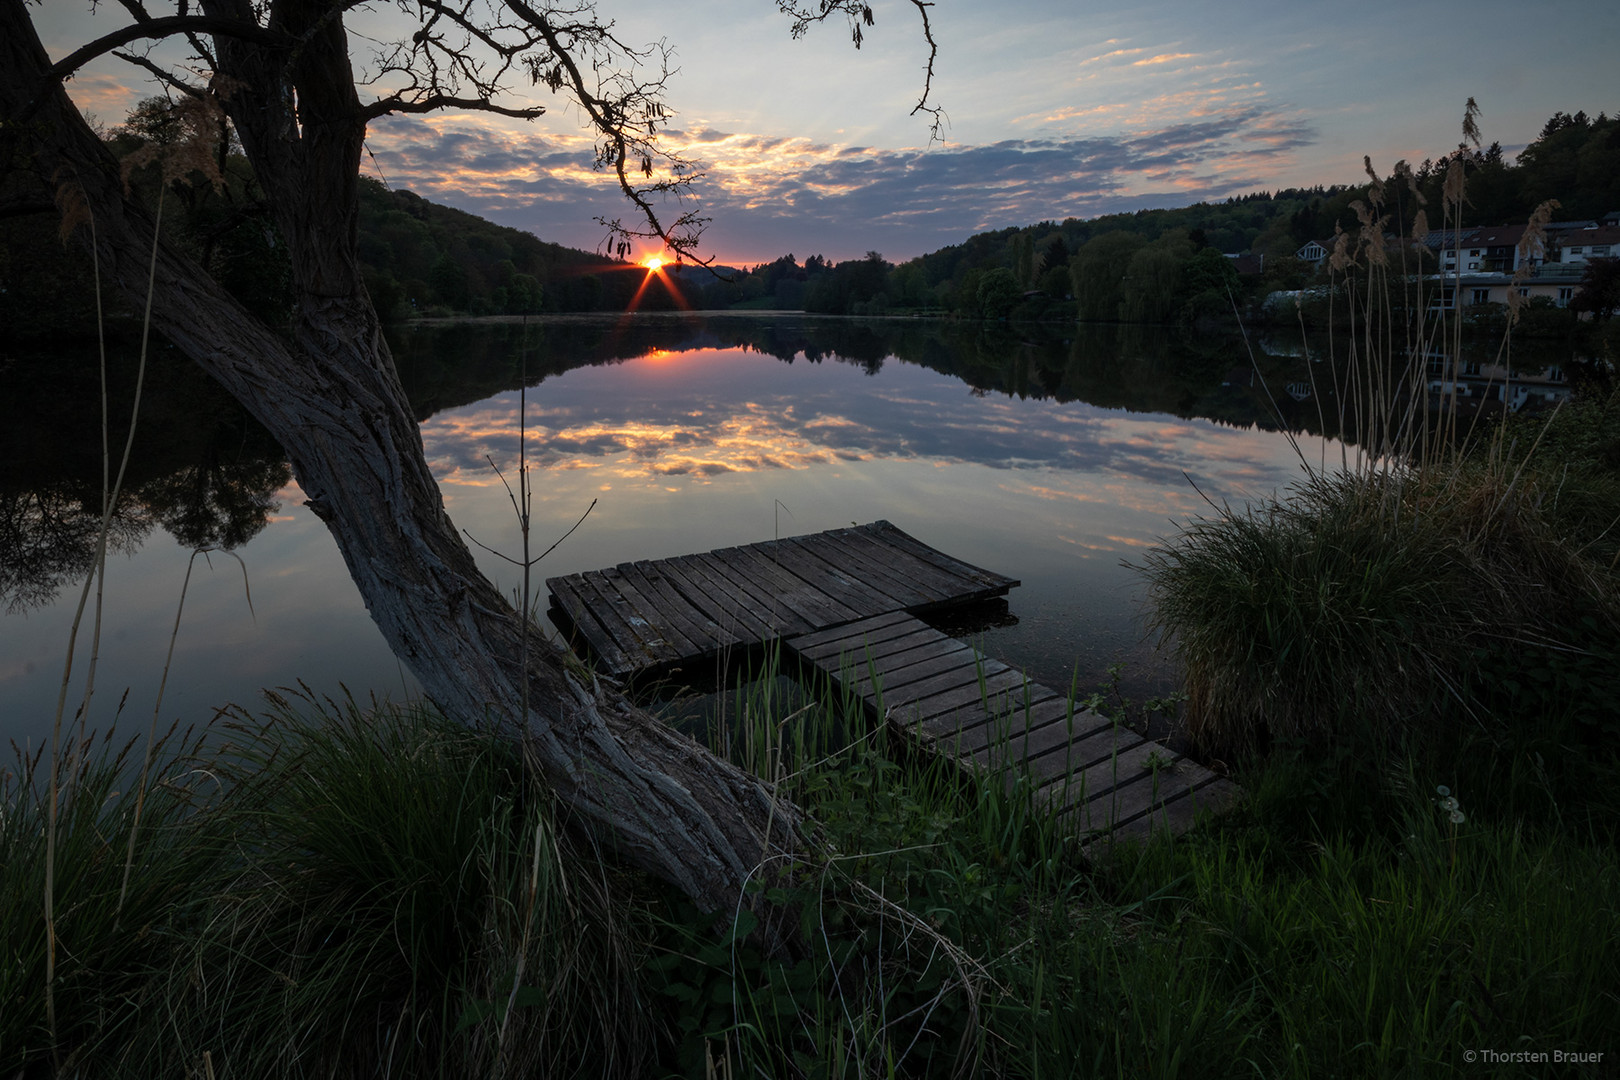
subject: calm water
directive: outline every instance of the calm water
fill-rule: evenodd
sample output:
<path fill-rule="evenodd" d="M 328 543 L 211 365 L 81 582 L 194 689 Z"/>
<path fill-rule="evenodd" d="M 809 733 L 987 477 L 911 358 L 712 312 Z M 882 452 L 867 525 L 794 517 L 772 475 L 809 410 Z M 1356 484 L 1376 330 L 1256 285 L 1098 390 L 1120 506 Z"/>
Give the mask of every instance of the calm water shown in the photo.
<path fill-rule="evenodd" d="M 1020 578 L 1007 624 L 983 632 L 983 649 L 1053 685 L 1096 684 L 1119 659 L 1136 694 L 1170 688 L 1173 678 L 1142 638 L 1142 583 L 1124 565 L 1207 504 L 1271 493 L 1300 473 L 1293 449 L 1270 421 L 1264 390 L 1221 385 L 1248 358 L 1238 341 L 1182 342 L 1137 330 L 1111 328 L 1042 340 L 922 322 L 650 317 L 618 322 L 580 317 L 526 327 L 491 325 L 410 330 L 395 343 L 402 373 L 422 420 L 423 441 L 453 519 L 480 542 L 515 554 L 518 540 L 510 499 L 488 459 L 515 475 L 521 384 L 526 380 L 539 540 L 548 544 L 597 501 L 585 524 L 541 565 L 546 576 L 885 519 L 956 557 Z M 306 683 L 319 691 L 409 695 L 415 688 L 375 632 L 331 542 L 265 436 L 183 364 L 166 360 L 153 374 L 115 554 L 110 558 L 92 727 L 106 727 L 127 690 L 120 727 L 143 727 L 151 718 L 192 545 L 232 545 L 193 563 L 161 717 L 199 722 L 224 702 L 256 703 L 261 688 Z M 37 745 L 48 733 L 99 504 L 100 462 L 92 367 L 69 376 L 24 357 L 0 371 L 5 473 L 0 475 L 0 736 Z M 1302 360 L 1261 354 L 1268 383 L 1298 379 Z M 481 553 L 482 566 L 507 591 L 517 587 L 515 568 Z M 1291 426 L 1312 425 L 1316 409 L 1280 394 Z M 88 618 L 80 640 L 79 672 L 87 656 Z M 68 713 L 83 691 L 76 673 Z"/>

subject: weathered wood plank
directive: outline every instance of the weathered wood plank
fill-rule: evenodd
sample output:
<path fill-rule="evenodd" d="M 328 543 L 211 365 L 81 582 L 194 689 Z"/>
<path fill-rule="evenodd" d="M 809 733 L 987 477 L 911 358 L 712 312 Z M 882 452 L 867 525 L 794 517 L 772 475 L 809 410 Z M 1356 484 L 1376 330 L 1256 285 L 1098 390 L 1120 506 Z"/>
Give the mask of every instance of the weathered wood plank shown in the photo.
<path fill-rule="evenodd" d="M 806 649 L 799 646 L 799 639 L 794 639 L 793 647 L 804 658 L 818 664 L 823 660 L 829 660 L 835 667 L 843 656 L 858 656 L 863 662 L 886 654 L 905 650 L 934 639 L 939 634 L 931 628 L 908 631 L 902 623 L 868 634 L 859 635 L 853 638 L 842 638 Z M 895 636 L 882 637 L 885 631 Z"/>
<path fill-rule="evenodd" d="M 1151 833 L 1160 831 L 1179 834 L 1191 828 L 1201 814 L 1217 815 L 1231 808 L 1241 797 L 1241 789 L 1230 781 L 1211 773 L 1209 778 L 1178 798 L 1167 800 L 1151 812 L 1121 825 L 1083 847 L 1083 852 L 1089 859 L 1119 843 L 1144 842 Z"/>
<path fill-rule="evenodd" d="M 1159 744 L 1143 740 L 1135 745 L 1112 752 L 1094 764 L 1074 772 L 1069 780 L 1060 785 L 1051 785 L 1045 790 L 1046 796 L 1059 810 L 1060 818 L 1082 832 L 1111 827 L 1112 813 L 1121 788 L 1150 777 L 1153 771 L 1149 766 L 1151 761 L 1172 756 Z"/>
<path fill-rule="evenodd" d="M 738 645 L 742 639 L 734 630 L 725 629 L 706 612 L 692 603 L 670 579 L 668 568 L 645 561 L 621 565 L 620 569 L 639 578 L 644 596 L 650 591 L 659 598 L 660 609 L 671 617 L 698 649 L 697 656 L 707 656 L 723 648 Z"/>
<path fill-rule="evenodd" d="M 852 613 L 849 617 L 860 617 L 877 614 L 904 606 L 840 569 L 829 566 L 789 540 L 768 542 L 744 550 L 795 577 L 827 600 Z"/>
<path fill-rule="evenodd" d="M 874 685 L 881 684 L 886 704 L 893 705 L 902 703 L 901 694 L 923 681 L 959 672 L 964 679 L 975 677 L 979 655 L 966 645 L 946 639 L 942 641 L 929 642 L 904 652 L 888 655 L 870 664 L 856 664 L 857 679 L 854 685 L 862 695 L 872 692 Z M 902 700 L 915 700 L 912 695 Z"/>
<path fill-rule="evenodd" d="M 640 587 L 639 575 L 629 571 L 628 563 L 600 570 L 601 580 L 611 585 L 625 601 L 627 617 L 633 627 L 651 636 L 651 643 L 668 654 L 669 659 L 678 659 L 683 656 L 701 654 L 703 647 L 687 637 L 680 627 L 680 621 L 658 603 L 654 592 L 644 593 Z"/>
<path fill-rule="evenodd" d="M 861 584 L 881 595 L 883 608 L 908 608 L 931 602 L 933 595 L 912 582 L 893 573 L 890 568 L 868 559 L 854 545 L 840 542 L 824 534 L 791 538 L 783 542 L 783 546 L 794 546 L 817 563 L 820 574 L 842 574 L 855 578 Z"/>
<path fill-rule="evenodd" d="M 627 600 L 601 571 L 594 571 L 581 576 L 579 587 L 581 595 L 589 598 L 593 592 L 592 611 L 601 621 L 625 655 L 643 666 L 651 666 L 678 655 L 643 617 L 636 614 Z"/>
<path fill-rule="evenodd" d="M 574 631 L 582 637 L 590 649 L 612 674 L 620 674 L 629 669 L 633 663 L 596 616 L 590 604 L 579 592 L 580 579 L 576 576 L 551 579 L 546 583 L 554 601 L 567 617 Z"/>
<path fill-rule="evenodd" d="M 774 636 L 774 630 L 756 617 L 749 607 L 738 599 L 733 585 L 728 581 L 717 579 L 691 557 L 678 557 L 659 561 L 657 565 L 671 586 L 697 608 L 730 633 L 751 644 Z"/>
<path fill-rule="evenodd" d="M 643 605 L 649 619 L 664 629 L 666 639 L 678 649 L 681 658 L 706 655 L 716 648 L 715 634 L 705 619 L 681 598 L 667 594 L 633 563 L 621 563 L 612 569 L 622 578 L 625 588 L 633 589 Z"/>
<path fill-rule="evenodd" d="M 808 631 L 821 624 L 812 622 L 771 594 L 769 586 L 761 584 L 748 575 L 741 572 L 711 552 L 689 556 L 715 578 L 732 583 L 738 600 L 746 603 L 758 622 L 769 628 L 767 639 Z"/>
<path fill-rule="evenodd" d="M 801 654 L 819 651 L 830 645 L 835 646 L 847 642 L 858 642 L 868 633 L 875 636 L 881 633 L 885 634 L 894 627 L 894 636 L 909 632 L 918 621 L 904 611 L 894 611 L 796 636 L 788 643 Z"/>
<path fill-rule="evenodd" d="M 1018 580 L 973 565 L 950 556 L 918 540 L 886 521 L 874 522 L 869 536 L 878 541 L 892 546 L 949 572 L 973 586 L 975 591 L 992 590 L 988 595 L 999 595 L 1019 584 Z"/>
<path fill-rule="evenodd" d="M 981 680 L 973 667 L 965 667 L 901 688 L 899 694 L 904 700 L 885 700 L 885 704 L 907 723 L 919 723 L 987 697 L 993 702 L 999 694 L 1020 690 L 1030 684 L 1023 673 L 1010 669 L 987 675 Z"/>
<path fill-rule="evenodd" d="M 710 555 L 738 574 L 743 575 L 756 584 L 755 592 L 766 591 L 776 603 L 790 610 L 802 620 L 808 629 L 847 621 L 878 612 L 851 607 L 806 582 L 756 549 L 747 546 L 717 550 Z"/>
<path fill-rule="evenodd" d="M 900 576 L 923 591 L 927 602 L 932 603 L 941 598 L 955 598 L 962 589 L 964 579 L 896 546 L 884 543 L 873 535 L 868 526 L 834 530 L 826 535 L 837 540 L 841 547 L 860 554 L 868 563 L 884 567 L 891 577 Z"/>

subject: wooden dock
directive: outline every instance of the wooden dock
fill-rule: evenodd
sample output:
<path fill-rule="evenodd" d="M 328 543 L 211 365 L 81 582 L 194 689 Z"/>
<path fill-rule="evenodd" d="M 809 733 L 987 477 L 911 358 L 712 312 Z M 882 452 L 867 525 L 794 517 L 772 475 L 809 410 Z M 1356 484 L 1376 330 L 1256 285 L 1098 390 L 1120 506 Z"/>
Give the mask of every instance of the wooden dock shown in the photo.
<path fill-rule="evenodd" d="M 775 642 L 810 678 L 858 697 L 874 718 L 885 718 L 916 745 L 1007 783 L 1026 783 L 1091 843 L 1145 836 L 1156 829 L 1185 830 L 1200 810 L 1221 811 L 1236 799 L 1237 786 L 1164 746 L 1072 703 L 1067 697 L 922 622 L 915 615 L 1005 595 L 1018 581 L 954 559 L 883 521 L 868 525 L 654 561 L 641 561 L 548 580 L 554 621 L 614 676 L 629 677 L 719 658 L 724 652 Z"/>
<path fill-rule="evenodd" d="M 840 691 L 856 694 L 874 717 L 884 716 L 917 745 L 952 756 L 980 774 L 999 775 L 1005 783 L 1030 782 L 1038 800 L 1057 807 L 1061 818 L 1082 835 L 1117 839 L 1145 836 L 1154 828 L 1186 829 L 1201 809 L 1219 813 L 1239 794 L 1236 786 L 1183 755 L 1089 710 L 1075 709 L 1070 699 L 900 611 L 785 640 L 785 646 Z"/>
<path fill-rule="evenodd" d="M 918 613 L 1005 595 L 1018 581 L 956 560 L 919 541 L 884 520 L 873 524 L 653 561 L 642 561 L 546 580 L 552 602 L 551 620 L 566 634 L 584 642 L 606 672 L 621 677 L 717 658 L 724 650 L 753 647 L 787 637 L 894 611 Z"/>

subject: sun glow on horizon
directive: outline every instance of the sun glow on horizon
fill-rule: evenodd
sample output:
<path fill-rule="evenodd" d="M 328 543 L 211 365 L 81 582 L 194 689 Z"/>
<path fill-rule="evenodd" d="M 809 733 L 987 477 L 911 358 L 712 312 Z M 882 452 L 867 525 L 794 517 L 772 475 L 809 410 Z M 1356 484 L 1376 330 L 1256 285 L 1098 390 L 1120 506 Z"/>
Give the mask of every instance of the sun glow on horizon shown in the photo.
<path fill-rule="evenodd" d="M 664 258 L 660 255 L 650 255 L 643 258 L 640 263 L 644 267 L 649 271 L 653 273 L 660 272 L 664 266 L 669 265 L 669 261 Z"/>

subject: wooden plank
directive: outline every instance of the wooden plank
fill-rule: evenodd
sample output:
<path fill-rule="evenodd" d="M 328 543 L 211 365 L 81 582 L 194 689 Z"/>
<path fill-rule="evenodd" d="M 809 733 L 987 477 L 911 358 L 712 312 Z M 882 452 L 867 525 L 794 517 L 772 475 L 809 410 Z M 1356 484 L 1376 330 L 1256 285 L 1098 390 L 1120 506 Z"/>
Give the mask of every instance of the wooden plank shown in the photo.
<path fill-rule="evenodd" d="M 887 607 L 904 609 L 929 602 L 933 597 L 903 576 L 895 574 L 891 568 L 870 559 L 853 545 L 841 543 L 825 534 L 793 538 L 783 543 L 795 545 L 811 558 L 817 560 L 832 571 L 837 571 L 856 577 L 862 584 L 883 595 Z"/>
<path fill-rule="evenodd" d="M 624 602 L 618 611 L 634 630 L 640 631 L 643 640 L 659 653 L 670 653 L 673 660 L 691 654 L 698 648 L 666 618 L 663 611 L 647 597 L 619 567 L 605 567 L 598 571 L 598 585 L 611 586 Z"/>
<path fill-rule="evenodd" d="M 952 640 L 930 626 L 891 638 L 880 638 L 881 633 L 907 629 L 902 625 L 878 631 L 871 636 L 861 636 L 852 640 L 830 641 L 810 651 L 799 651 L 800 656 L 815 664 L 824 664 L 837 668 L 844 656 L 858 657 L 864 665 L 895 653 L 905 653 L 921 644 Z"/>
<path fill-rule="evenodd" d="M 1018 580 L 995 573 L 954 558 L 918 540 L 886 521 L 871 524 L 869 534 L 873 539 L 896 548 L 948 572 L 965 581 L 975 594 L 988 590 L 984 595 L 1000 595 L 1020 584 Z"/>
<path fill-rule="evenodd" d="M 641 643 L 645 654 L 659 663 L 667 659 L 678 659 L 681 654 L 679 644 L 669 636 L 668 628 L 659 622 L 657 610 L 647 603 L 613 567 L 588 573 L 585 580 L 610 604 L 608 612 L 610 619 L 616 616 Z"/>
<path fill-rule="evenodd" d="M 640 576 L 644 583 L 642 590 L 644 594 L 650 589 L 660 597 L 661 608 L 677 619 L 689 639 L 700 646 L 700 654 L 705 655 L 740 643 L 742 639 L 734 630 L 721 626 L 707 612 L 691 603 L 671 579 L 668 567 L 644 561 L 631 564 L 621 564 L 621 568 Z"/>
<path fill-rule="evenodd" d="M 692 604 L 721 626 L 734 628 L 732 632 L 750 643 L 766 640 L 774 636 L 774 629 L 759 620 L 751 609 L 736 596 L 736 587 L 728 580 L 716 578 L 689 555 L 659 561 L 658 566 L 671 585 Z"/>
<path fill-rule="evenodd" d="M 826 645 L 857 639 L 869 632 L 874 633 L 896 627 L 895 633 L 908 632 L 914 626 L 925 626 L 921 622 L 903 611 L 895 611 L 796 636 L 785 643 L 802 654 L 811 651 L 822 650 Z"/>
<path fill-rule="evenodd" d="M 885 566 L 891 575 L 902 575 L 927 593 L 928 602 L 939 602 L 956 597 L 962 588 L 963 579 L 958 575 L 939 567 L 896 546 L 884 543 L 864 529 L 847 528 L 838 530 L 832 534 L 845 546 L 860 553 L 870 562 Z"/>
<path fill-rule="evenodd" d="M 642 612 L 654 611 L 667 640 L 677 647 L 681 659 L 694 658 L 715 650 L 715 636 L 709 627 L 702 625 L 708 622 L 677 595 L 667 595 L 657 586 L 633 563 L 620 563 L 612 571 L 621 577 L 625 588 L 633 589 L 643 605 Z"/>
<path fill-rule="evenodd" d="M 827 642 L 808 649 L 799 648 L 796 640 L 790 644 L 805 660 L 818 664 L 824 660 L 836 666 L 844 654 L 857 655 L 863 661 L 907 649 L 943 637 L 938 632 L 929 627 L 908 631 L 906 624 L 896 624 L 871 633 Z M 895 636 L 883 637 L 886 632 Z"/>
<path fill-rule="evenodd" d="M 987 697 L 993 702 L 997 695 L 1005 691 L 1021 690 L 1028 683 L 1024 674 L 1010 669 L 984 678 L 982 686 L 975 671 L 968 668 L 968 682 L 953 682 L 953 672 L 905 688 L 906 700 L 902 702 L 884 701 L 908 724 L 924 723 L 932 718 L 977 703 L 983 708 L 983 699 Z"/>
<path fill-rule="evenodd" d="M 919 581 L 913 574 L 903 572 L 892 563 L 877 556 L 877 549 L 858 534 L 846 535 L 850 530 L 840 530 L 793 539 L 818 558 L 854 573 L 904 607 L 914 607 L 931 599 L 935 591 L 927 583 Z"/>
<path fill-rule="evenodd" d="M 555 603 L 567 615 L 575 631 L 583 637 L 591 650 L 612 674 L 621 674 L 634 666 L 630 658 L 619 646 L 607 629 L 596 616 L 589 603 L 578 593 L 582 580 L 580 574 L 549 579 L 546 583 Z"/>
<path fill-rule="evenodd" d="M 1150 813 L 1154 809 L 1190 792 L 1195 785 L 1210 775 L 1200 765 L 1177 758 L 1173 763 L 1154 770 L 1144 770 L 1145 776 L 1118 788 L 1109 797 L 1111 804 L 1106 815 L 1111 827 L 1115 828 Z"/>
<path fill-rule="evenodd" d="M 993 707 L 988 712 L 981 700 L 971 702 L 946 713 L 929 719 L 914 729 L 916 736 L 937 749 L 957 756 L 964 765 L 974 765 L 1007 745 L 1010 732 L 1001 725 L 1010 710 Z M 1037 697 L 1030 702 L 1029 711 L 1036 715 L 1055 705 L 1066 709 L 1066 704 L 1059 699 Z"/>
<path fill-rule="evenodd" d="M 1151 813 L 1119 826 L 1083 847 L 1083 852 L 1089 859 L 1100 852 L 1111 850 L 1115 844 L 1144 842 L 1151 834 L 1163 831 L 1178 835 L 1192 828 L 1200 814 L 1219 814 L 1233 806 L 1241 796 L 1241 789 L 1230 781 L 1211 773 L 1209 778 L 1177 798 L 1165 801 Z"/>
<path fill-rule="evenodd" d="M 710 557 L 726 566 L 736 576 L 745 578 L 752 583 L 755 594 L 765 592 L 777 606 L 793 612 L 808 630 L 851 620 L 876 612 L 848 607 L 809 585 L 797 576 L 747 547 L 734 547 L 710 552 Z"/>
<path fill-rule="evenodd" d="M 1147 765 L 1153 757 L 1168 758 L 1172 756 L 1159 743 L 1144 741 L 1111 753 L 1102 760 L 1075 772 L 1067 782 L 1048 786 L 1043 791 L 1044 796 L 1059 808 L 1059 816 L 1078 830 L 1087 831 L 1110 827 L 1112 809 L 1117 801 L 1119 789 L 1150 775 Z"/>
<path fill-rule="evenodd" d="M 628 670 L 657 663 L 677 655 L 671 649 L 666 653 L 666 646 L 645 623 L 639 629 L 630 620 L 635 616 L 626 600 L 598 570 L 580 576 L 579 592 L 590 603 L 592 612 L 602 623 L 632 665 Z"/>
<path fill-rule="evenodd" d="M 967 755 L 969 764 L 996 769 L 1016 761 L 1023 768 L 1066 748 L 1076 739 L 1090 734 L 1098 725 L 1098 718 L 1082 709 L 1071 715 L 1068 699 L 1053 693 L 1036 683 L 1031 689 L 1051 695 L 1035 697 L 1027 707 L 1021 706 L 986 718 L 982 725 L 985 729 L 983 745 Z M 943 718 L 938 726 L 942 727 L 950 721 Z M 960 731 L 972 726 L 964 723 Z"/>
<path fill-rule="evenodd" d="M 746 604 L 758 622 L 769 628 L 763 640 L 799 633 L 815 628 L 818 624 L 809 621 L 771 595 L 768 587 L 758 583 L 751 577 L 738 571 L 711 552 L 688 557 L 702 567 L 710 576 L 733 586 L 732 595 L 740 602 Z"/>
<path fill-rule="evenodd" d="M 745 550 L 784 573 L 792 575 L 832 603 L 852 613 L 849 617 L 859 617 L 877 614 L 903 607 L 884 594 L 866 585 L 844 571 L 829 565 L 789 541 L 775 541 L 752 546 Z"/>
<path fill-rule="evenodd" d="M 858 662 L 855 666 L 857 691 L 864 695 L 872 692 L 874 680 L 881 681 L 886 702 L 891 704 L 898 703 L 897 694 L 922 680 L 929 679 L 966 668 L 976 674 L 980 654 L 958 642 L 945 639 L 926 643 L 903 652 L 884 656 L 870 663 Z"/>

